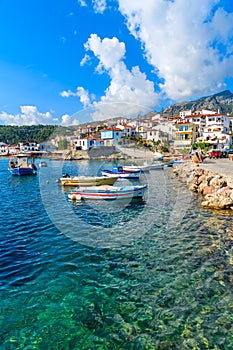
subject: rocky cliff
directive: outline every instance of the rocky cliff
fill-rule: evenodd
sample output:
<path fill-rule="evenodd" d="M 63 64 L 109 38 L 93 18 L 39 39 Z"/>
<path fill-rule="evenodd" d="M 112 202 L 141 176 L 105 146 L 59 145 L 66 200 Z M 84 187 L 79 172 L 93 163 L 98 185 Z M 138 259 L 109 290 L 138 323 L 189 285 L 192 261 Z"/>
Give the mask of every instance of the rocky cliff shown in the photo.
<path fill-rule="evenodd" d="M 191 109 L 192 111 L 206 109 L 208 110 L 219 111 L 220 113 L 229 114 L 233 116 L 233 94 L 228 90 L 215 94 L 211 96 L 203 97 L 195 101 L 187 102 L 183 102 L 176 104 L 175 104 L 164 109 L 161 113 L 165 116 L 174 116 L 179 115 L 179 112 L 183 110 L 189 110 Z"/>

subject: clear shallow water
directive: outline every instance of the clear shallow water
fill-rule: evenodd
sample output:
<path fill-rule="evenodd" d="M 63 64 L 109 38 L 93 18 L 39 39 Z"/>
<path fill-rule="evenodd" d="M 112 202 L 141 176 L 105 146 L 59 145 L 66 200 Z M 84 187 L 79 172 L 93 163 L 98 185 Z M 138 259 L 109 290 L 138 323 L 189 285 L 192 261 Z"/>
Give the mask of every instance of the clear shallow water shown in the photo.
<path fill-rule="evenodd" d="M 48 161 L 48 168 L 40 168 L 37 176 L 18 178 L 7 173 L 7 160 L 0 160 L 1 227 L 0 254 L 0 349 L 182 349 L 233 349 L 233 296 L 232 292 L 233 274 L 232 258 L 233 228 L 232 213 L 207 211 L 200 208 L 198 197 L 192 195 L 173 177 L 171 169 L 164 171 L 154 171 L 142 177 L 141 182 L 149 184 L 145 201 L 130 203 L 93 202 L 83 203 L 72 203 L 67 200 L 67 190 L 62 190 L 55 180 L 63 173 L 96 174 L 101 167 L 112 166 L 98 162 L 64 162 Z"/>

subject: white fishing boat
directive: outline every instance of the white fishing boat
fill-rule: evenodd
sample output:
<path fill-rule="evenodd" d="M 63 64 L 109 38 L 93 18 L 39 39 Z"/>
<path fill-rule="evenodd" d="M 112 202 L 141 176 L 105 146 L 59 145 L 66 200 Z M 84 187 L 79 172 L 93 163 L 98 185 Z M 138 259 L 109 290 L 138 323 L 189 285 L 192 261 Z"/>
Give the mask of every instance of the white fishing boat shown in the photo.
<path fill-rule="evenodd" d="M 39 167 L 47 167 L 48 166 L 47 163 L 48 162 L 42 161 L 40 162 L 39 163 Z"/>
<path fill-rule="evenodd" d="M 120 187 L 114 186 L 100 186 L 82 187 L 74 189 L 72 192 L 68 194 L 68 198 L 72 200 L 82 200 L 80 199 L 89 200 L 111 200 L 126 199 L 141 198 L 144 196 L 147 186 L 148 185 L 140 185 L 136 186 L 124 186 Z"/>
<path fill-rule="evenodd" d="M 133 165 L 129 165 L 125 166 L 124 164 L 123 169 L 123 170 L 128 171 L 133 171 L 131 170 L 135 171 L 148 172 L 150 171 L 150 165 L 138 165 L 140 166 Z"/>
<path fill-rule="evenodd" d="M 164 169 L 164 163 L 155 163 L 150 165 L 150 170 L 157 170 Z"/>

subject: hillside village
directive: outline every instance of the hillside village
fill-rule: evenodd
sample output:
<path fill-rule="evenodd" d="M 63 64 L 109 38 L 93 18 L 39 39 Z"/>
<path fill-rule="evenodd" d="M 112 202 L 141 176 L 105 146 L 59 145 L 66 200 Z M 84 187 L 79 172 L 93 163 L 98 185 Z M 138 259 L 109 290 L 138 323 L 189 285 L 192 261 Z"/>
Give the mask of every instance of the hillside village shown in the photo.
<path fill-rule="evenodd" d="M 84 153 L 94 149 L 103 150 L 102 146 L 109 149 L 110 153 L 114 153 L 118 146 L 129 147 L 138 145 L 145 146 L 152 151 L 157 150 L 174 153 L 177 152 L 189 152 L 195 143 L 204 143 L 210 148 L 214 148 L 222 150 L 230 148 L 232 144 L 232 124 L 233 117 L 223 114 L 218 111 L 204 110 L 183 110 L 176 116 L 165 118 L 162 114 L 152 113 L 146 116 L 135 119 L 126 119 L 122 118 L 111 120 L 107 120 L 101 123 L 81 125 L 74 129 L 73 134 L 58 136 L 55 131 L 50 139 L 45 142 L 38 144 L 34 142 L 23 142 L 16 145 L 12 145 L 0 142 L 0 155 L 7 155 L 16 154 L 22 152 L 38 152 L 52 156 L 61 154 L 66 155 L 67 159 L 83 159 Z"/>

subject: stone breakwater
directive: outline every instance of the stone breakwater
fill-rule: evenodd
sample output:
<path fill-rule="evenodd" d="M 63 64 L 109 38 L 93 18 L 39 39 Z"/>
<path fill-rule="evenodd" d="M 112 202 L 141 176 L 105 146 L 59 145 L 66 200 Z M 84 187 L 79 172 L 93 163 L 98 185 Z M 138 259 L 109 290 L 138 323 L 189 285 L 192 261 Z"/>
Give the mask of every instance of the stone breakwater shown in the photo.
<path fill-rule="evenodd" d="M 201 168 L 201 166 L 195 165 L 191 163 L 186 163 L 177 166 L 173 168 L 173 173 L 178 176 L 181 181 L 186 183 L 189 189 L 193 192 L 201 195 L 202 201 L 200 206 L 213 209 L 229 209 L 233 210 L 233 178 L 229 176 L 220 175 L 210 170 L 206 170 Z"/>

